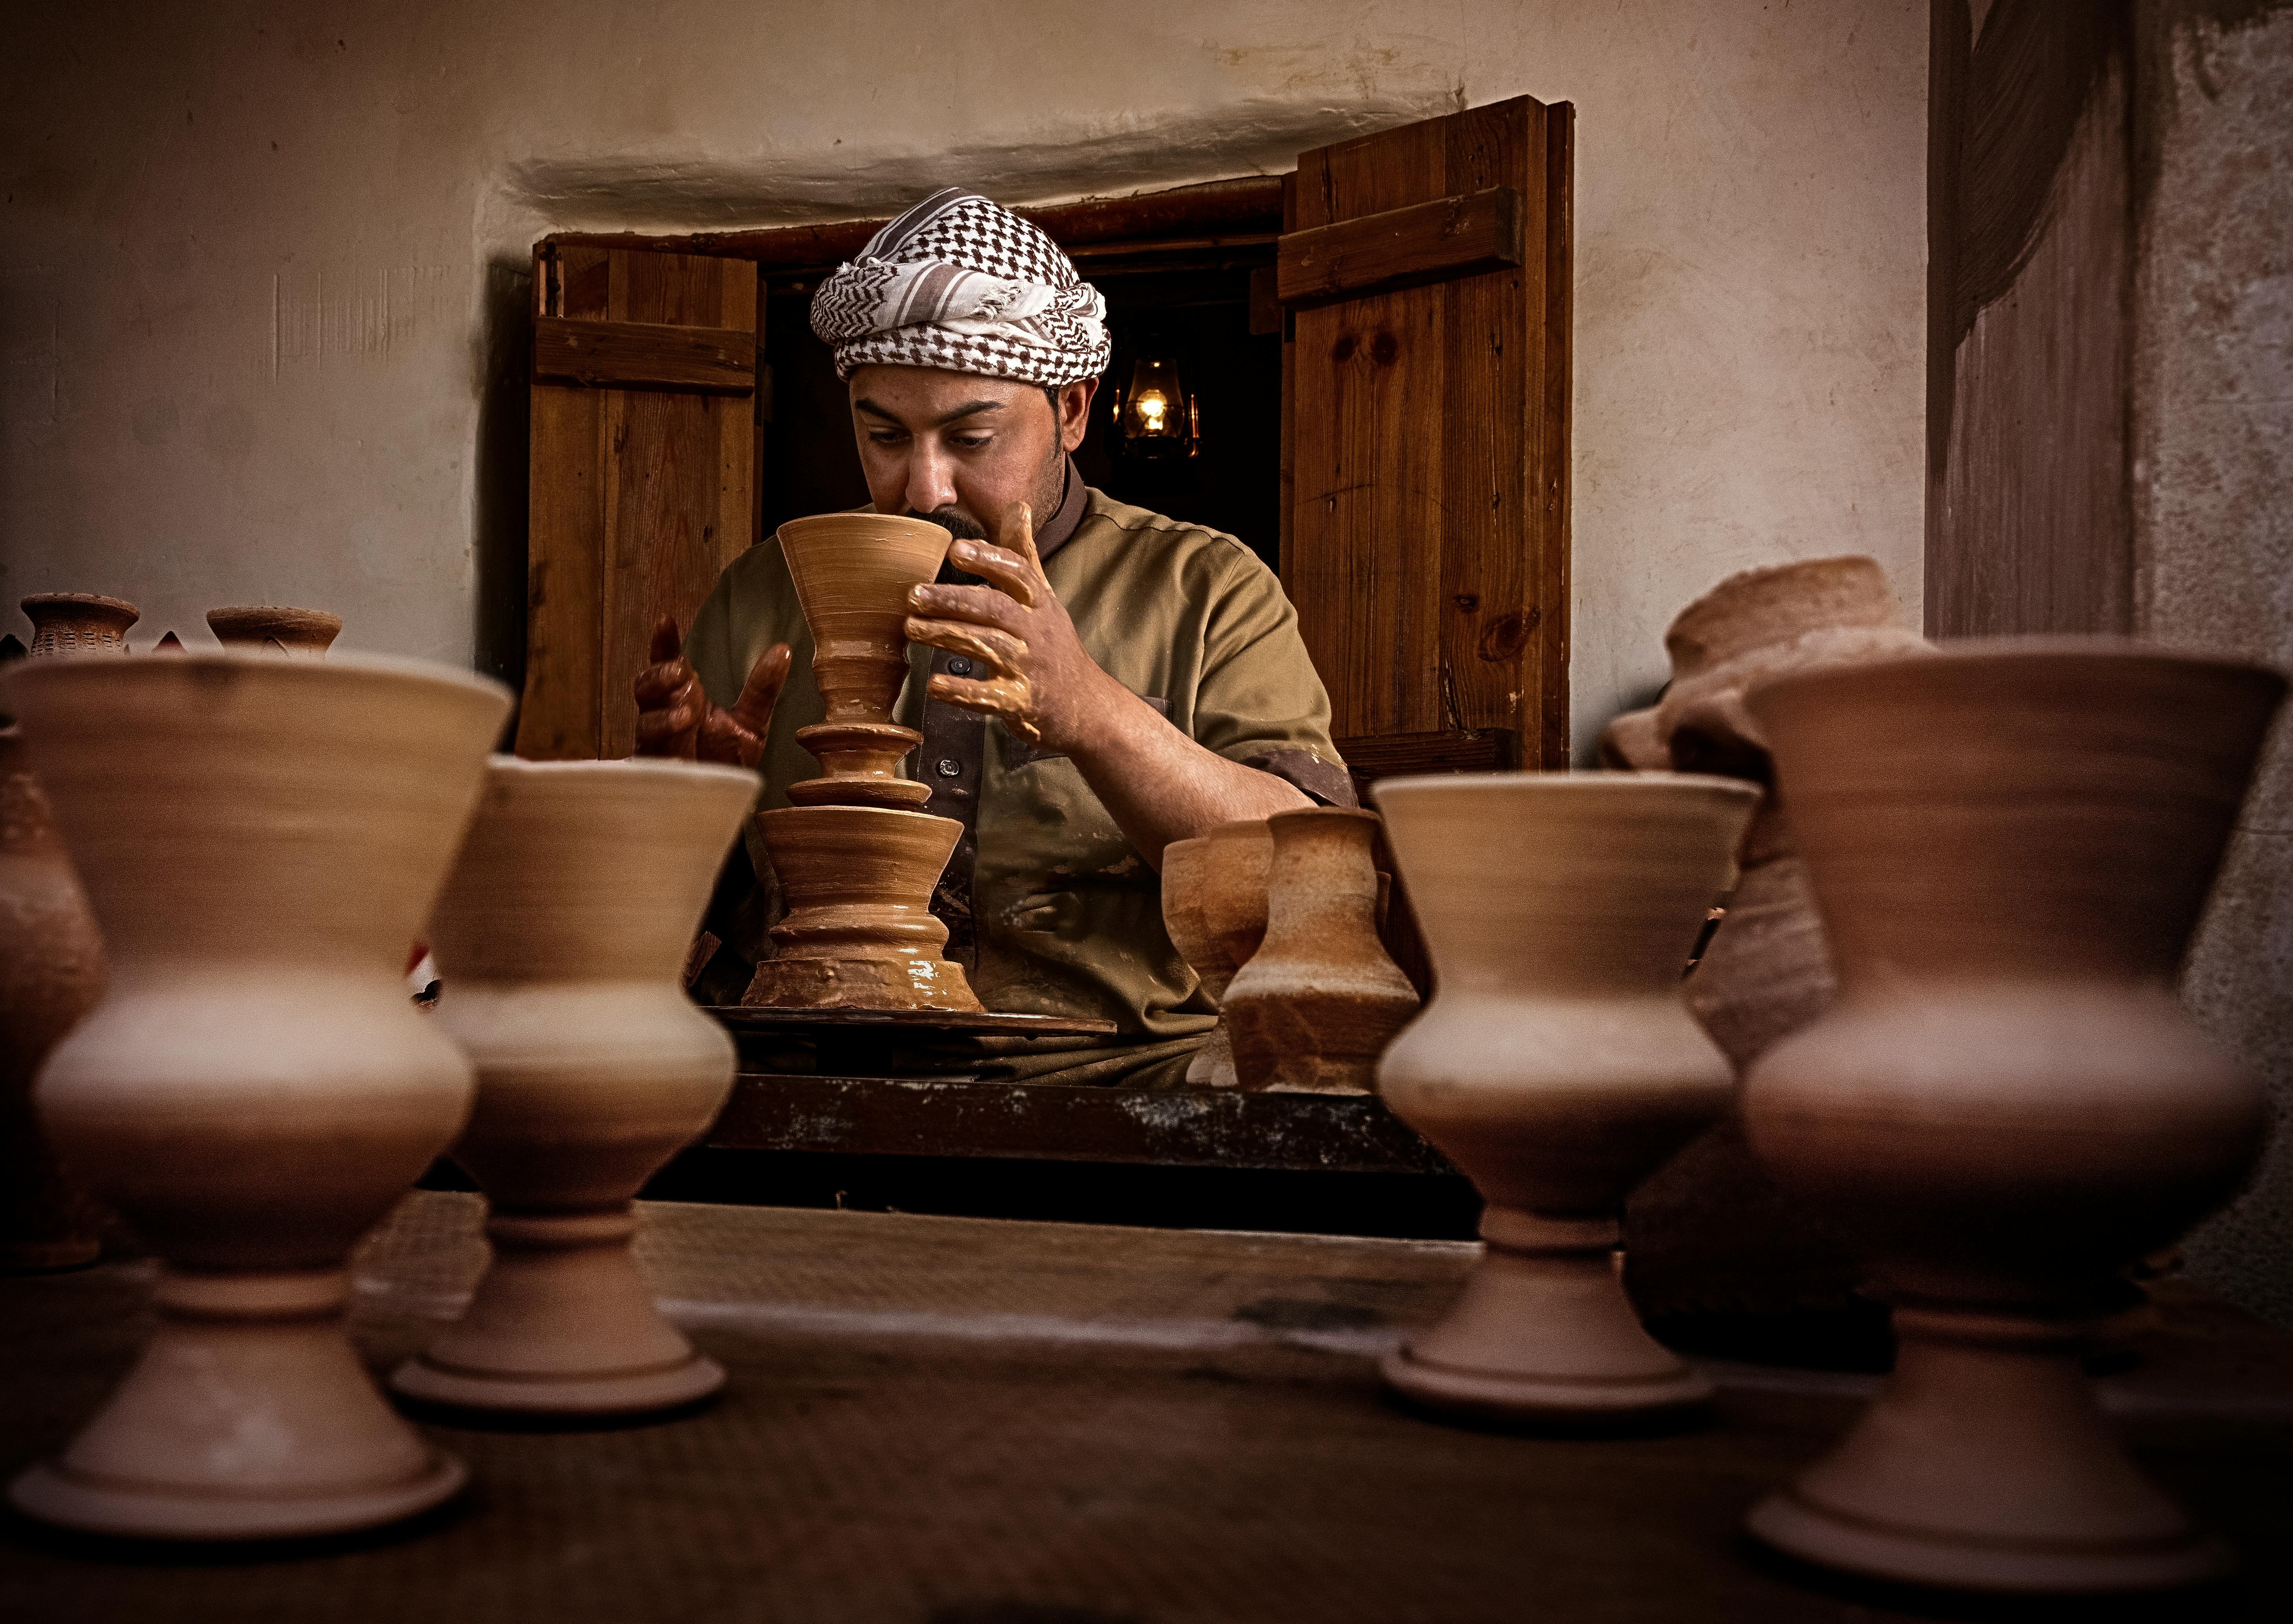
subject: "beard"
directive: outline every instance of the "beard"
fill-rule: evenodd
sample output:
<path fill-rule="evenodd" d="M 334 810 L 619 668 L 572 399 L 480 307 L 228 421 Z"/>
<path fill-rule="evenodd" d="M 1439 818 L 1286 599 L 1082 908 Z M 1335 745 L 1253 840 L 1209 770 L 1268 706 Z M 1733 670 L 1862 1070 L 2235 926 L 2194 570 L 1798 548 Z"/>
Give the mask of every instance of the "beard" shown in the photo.
<path fill-rule="evenodd" d="M 928 513 L 909 509 L 905 516 L 927 521 L 939 525 L 949 531 L 954 539 L 986 540 L 986 532 L 978 523 L 954 505 L 950 504 Z"/>

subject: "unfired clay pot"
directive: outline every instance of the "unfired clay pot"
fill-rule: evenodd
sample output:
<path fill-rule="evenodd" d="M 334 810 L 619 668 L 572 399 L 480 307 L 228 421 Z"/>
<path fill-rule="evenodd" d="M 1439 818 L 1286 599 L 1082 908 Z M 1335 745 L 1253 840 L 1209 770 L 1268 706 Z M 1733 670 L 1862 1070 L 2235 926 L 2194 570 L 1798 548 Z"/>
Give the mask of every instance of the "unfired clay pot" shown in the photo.
<path fill-rule="evenodd" d="M 1433 1002 L 1390 1047 L 1378 1074 L 1386 1103 L 1472 1177 L 1487 1201 L 1480 1229 L 1487 1248 L 1450 1316 L 1383 1363 L 1386 1380 L 1415 1403 L 1470 1418 L 1584 1424 L 1681 1409 L 1709 1397 L 1708 1383 L 1646 1334 L 1618 1280 L 1621 1210 L 1632 1187 L 1730 1104 L 1732 1069 L 1683 1006 L 1680 976 L 1713 900 L 1721 891 L 1759 791 L 1730 779 L 1652 774 L 1516 773 L 1383 780 L 1378 788 L 1391 845 L 1418 909 L 1438 979 Z"/>
<path fill-rule="evenodd" d="M 1795 1356 L 1817 1335 L 1849 1358 L 1884 1353 L 1878 1312 L 1855 1291 L 1862 1273 L 1844 1239 L 1774 1185 L 1744 1143 L 1740 1120 L 1730 1112 L 1637 1191 L 1628 1215 L 1630 1289 L 1645 1312 L 1689 1334 L 1755 1343 L 1754 1353 Z M 1751 570 L 1729 578 L 1681 612 L 1665 634 L 1673 679 L 1656 707 L 1618 719 L 1604 735 L 1604 749 L 1643 755 L 1652 742 L 1665 767 L 1736 777 L 1767 786 L 1772 778 L 1765 740 L 1742 703 L 1747 687 L 1775 674 L 1922 652 L 1931 645 L 1908 626 L 1884 571 L 1869 557 L 1846 555 Z M 1836 980 L 1781 800 L 1771 788 L 1746 831 L 1725 915 L 1688 982 L 1689 1006 L 1740 1071 L 1778 1038 L 1811 1021 L 1830 1003 Z"/>
<path fill-rule="evenodd" d="M 33 1111 L 32 1084 L 45 1055 L 98 1000 L 106 981 L 102 943 L 83 889 L 54 827 L 48 803 L 28 764 L 20 728 L 0 728 L 0 1273 L 67 1268 L 94 1261 L 101 1249 L 101 1215 L 59 1167 Z"/>
<path fill-rule="evenodd" d="M 1202 909 L 1203 923 L 1237 973 L 1256 954 L 1266 934 L 1268 911 L 1268 886 L 1274 845 L 1266 819 L 1237 820 L 1217 826 L 1203 838 L 1211 843 Z"/>
<path fill-rule="evenodd" d="M 1770 746 L 1843 979 L 1836 1003 L 1764 1054 L 1748 1076 L 1744 1111 L 1752 1146 L 1785 1185 L 1838 1220 L 1865 1251 L 1895 1305 L 1899 1354 L 1891 1383 L 1843 1445 L 1752 1513 L 1754 1533 L 1807 1561 L 1897 1580 L 1989 1591 L 2092 1593 L 2170 1587 L 2214 1577 L 2225 1555 L 2135 1472 L 2103 1424 L 2076 1361 L 2092 1308 L 2121 1267 L 2165 1245 L 2233 1190 L 2258 1151 L 2265 1113 L 2258 1087 L 2199 1033 L 2176 1000 L 2174 983 L 2284 682 L 2264 669 L 2096 640 L 1962 645 L 1935 656 L 1793 675 L 1754 690 L 1749 706 Z"/>
<path fill-rule="evenodd" d="M 778 809 L 757 814 L 757 827 L 780 879 L 790 911 L 770 929 L 774 955 L 758 966 L 743 1004 L 778 1007 L 981 1010 L 960 966 L 943 957 L 948 929 L 928 909 L 934 885 L 952 854 L 962 827 L 957 821 L 918 812 L 860 806 L 814 806 Z"/>
<path fill-rule="evenodd" d="M 11 1487 L 16 1507 L 40 1519 L 93 1532 L 186 1539 L 240 1539 L 324 1533 L 389 1523 L 444 1499 L 465 1477 L 385 1404 L 342 1332 L 346 1254 L 460 1129 L 471 1096 L 471 1069 L 451 1041 L 406 998 L 402 966 L 458 843 L 510 699 L 498 684 L 439 667 L 370 658 L 311 664 L 223 652 L 166 659 L 23 661 L 1 678 L 105 939 L 111 973 L 104 999 L 51 1054 L 37 1085 L 37 1108 L 66 1161 L 125 1215 L 160 1257 L 157 1329 L 135 1368 L 55 1462 L 35 1466 Z"/>
<path fill-rule="evenodd" d="M 123 601 L 94 594 L 35 594 L 21 600 L 20 608 L 35 626 L 35 636 L 28 652 L 35 657 L 98 652 L 126 654 L 126 634 L 140 618 L 140 610 Z"/>
<path fill-rule="evenodd" d="M 725 1374 L 660 1316 L 630 1254 L 636 1192 L 675 1151 L 708 1129 L 730 1092 L 735 1054 L 725 1032 L 683 996 L 679 973 L 721 861 L 758 792 L 753 772 L 668 761 L 533 763 L 497 755 L 467 837 L 432 916 L 428 937 L 443 983 L 434 1018 L 477 1067 L 476 1104 L 453 1154 L 488 1195 L 493 1259 L 462 1320 L 392 1378 L 399 1393 L 460 1409 L 574 1417 L 628 1415 L 683 1404 L 718 1389 Z"/>
<path fill-rule="evenodd" d="M 341 618 L 328 612 L 277 606 L 251 606 L 215 609 L 207 614 L 207 624 L 226 648 L 239 648 L 307 658 L 323 658 L 342 628 Z"/>
<path fill-rule="evenodd" d="M 1172 945 L 1195 972 L 1212 1000 L 1221 1002 L 1236 968 L 1204 920 L 1204 905 L 1211 877 L 1212 841 L 1207 836 L 1170 843 L 1164 849 L 1161 867 L 1161 893 L 1163 920 Z M 1185 1078 L 1187 1086 L 1202 1087 L 1235 1087 L 1237 1082 L 1228 1027 L 1222 1014 L 1189 1063 Z"/>
<path fill-rule="evenodd" d="M 814 673 L 826 708 L 823 721 L 798 731 L 798 740 L 821 762 L 825 777 L 791 786 L 788 796 L 797 805 L 827 804 L 919 808 L 931 796 L 929 785 L 895 776 L 896 765 L 921 742 L 920 733 L 891 723 L 891 714 L 909 671 L 906 622 L 911 588 L 935 579 L 953 538 L 947 529 L 928 521 L 874 513 L 835 513 L 791 520 L 779 528 L 778 537 L 814 641 Z"/>
<path fill-rule="evenodd" d="M 1378 1055 L 1419 1008 L 1418 993 L 1387 953 L 1378 936 L 1379 883 L 1371 852 L 1380 820 L 1373 812 L 1330 806 L 1276 814 L 1267 821 L 1272 843 L 1267 927 L 1263 942 L 1236 974 L 1223 1000 L 1240 1087 L 1263 1091 L 1365 1094 L 1373 1090 Z"/>

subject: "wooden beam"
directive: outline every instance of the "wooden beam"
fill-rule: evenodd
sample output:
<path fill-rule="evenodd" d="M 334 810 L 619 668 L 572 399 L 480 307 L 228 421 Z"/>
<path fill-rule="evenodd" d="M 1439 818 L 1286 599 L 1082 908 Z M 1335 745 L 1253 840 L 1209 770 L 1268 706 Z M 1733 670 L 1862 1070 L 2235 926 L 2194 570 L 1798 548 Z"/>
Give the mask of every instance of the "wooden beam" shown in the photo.
<path fill-rule="evenodd" d="M 1430 280 L 1520 265 L 1523 260 L 1522 197 L 1516 187 L 1494 187 L 1284 235 L 1280 240 L 1277 264 L 1277 295 L 1284 304 L 1317 304 Z"/>
<path fill-rule="evenodd" d="M 1138 196 L 1019 208 L 1013 212 L 1038 225 L 1064 246 L 1133 242 L 1177 237 L 1228 238 L 1280 230 L 1282 177 L 1260 175 L 1214 182 Z M 557 246 L 586 246 L 748 259 L 774 275 L 832 267 L 854 256 L 887 220 L 870 219 L 737 231 L 655 236 L 634 234 L 560 233 L 543 240 Z"/>
<path fill-rule="evenodd" d="M 597 321 L 545 316 L 536 319 L 533 373 L 534 382 L 588 387 L 639 389 L 735 396 L 749 396 L 755 386 L 756 334 L 748 331 L 651 323 Z"/>

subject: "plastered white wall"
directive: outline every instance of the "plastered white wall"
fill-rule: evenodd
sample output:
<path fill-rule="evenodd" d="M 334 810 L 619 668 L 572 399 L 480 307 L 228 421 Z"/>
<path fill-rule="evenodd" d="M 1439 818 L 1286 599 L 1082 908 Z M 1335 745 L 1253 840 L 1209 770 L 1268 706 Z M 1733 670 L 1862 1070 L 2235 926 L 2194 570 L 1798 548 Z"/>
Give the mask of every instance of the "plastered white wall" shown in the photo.
<path fill-rule="evenodd" d="M 1687 600 L 1737 568 L 1847 550 L 1876 553 L 1916 614 L 1921 551 L 1926 17 L 1918 0 L 1549 0 L 1355 4 L 1321 0 L 1161 0 L 1151 5 L 867 0 L 598 0 L 167 4 L 49 1 L 13 8 L 0 94 L 0 621 L 23 634 L 13 600 L 29 590 L 102 590 L 143 606 L 139 644 L 171 627 L 196 644 L 209 606 L 281 601 L 341 612 L 344 643 L 466 663 L 475 658 L 482 498 L 476 475 L 487 294 L 548 229 L 720 227 L 887 211 L 937 184 L 963 181 L 1011 203 L 1113 194 L 1289 166 L 1301 147 L 1522 93 L 1579 106 L 1575 455 L 1575 709 L 1580 753 L 1603 719 L 1662 680 L 1661 629 Z"/>

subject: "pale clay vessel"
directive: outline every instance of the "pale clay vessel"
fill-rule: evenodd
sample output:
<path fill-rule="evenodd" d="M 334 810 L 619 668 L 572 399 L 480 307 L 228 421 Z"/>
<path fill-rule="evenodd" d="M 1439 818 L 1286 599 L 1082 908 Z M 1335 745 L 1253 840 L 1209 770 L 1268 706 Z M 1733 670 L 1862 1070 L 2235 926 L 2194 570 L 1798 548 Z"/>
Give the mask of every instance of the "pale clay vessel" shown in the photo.
<path fill-rule="evenodd" d="M 1160 871 L 1163 917 L 1173 947 L 1194 971 L 1212 1002 L 1220 1003 L 1237 969 L 1203 917 L 1206 896 L 1212 881 L 1212 840 L 1205 835 L 1165 845 Z M 1229 1030 L 1223 1012 L 1190 1062 L 1184 1079 L 1189 1087 L 1231 1087 L 1237 1084 Z"/>
<path fill-rule="evenodd" d="M 868 513 L 821 515 L 784 523 L 778 535 L 814 642 L 814 670 L 825 706 L 825 720 L 797 731 L 796 739 L 821 762 L 824 776 L 790 787 L 791 807 L 759 812 L 755 825 L 789 911 L 770 931 L 774 951 L 758 966 L 742 1003 L 774 1007 L 981 1010 L 960 966 L 944 957 L 947 928 L 929 912 L 934 886 L 962 834 L 960 823 L 913 810 L 929 799 L 929 786 L 897 776 L 897 765 L 922 736 L 889 721 L 909 669 L 905 625 L 911 588 L 935 579 L 952 538 L 944 528 L 925 521 Z"/>
<path fill-rule="evenodd" d="M 1748 687 L 1774 675 L 1921 652 L 1932 646 L 1905 624 L 1900 603 L 1876 560 L 1851 554 L 1754 570 L 1731 576 L 1681 611 L 1666 631 L 1672 682 L 1657 707 L 1618 718 L 1603 735 L 1603 756 L 1633 765 L 1725 775 L 1767 786 L 1772 778 L 1765 740 L 1743 703 Z M 1794 1316 L 1823 1313 L 1861 1329 L 1872 1315 L 1856 1292 L 1860 1272 L 1850 1248 L 1819 1216 L 1778 1189 L 1745 1146 L 1740 1119 L 1731 1111 L 1637 1191 L 1628 1217 L 1632 1293 L 1646 1310 L 1673 1321 L 1700 1314 L 1796 1324 Z M 1774 1041 L 1817 1016 L 1835 996 L 1835 974 L 1782 803 L 1771 788 L 1746 834 L 1726 913 L 1688 982 L 1689 1007 L 1740 1071 Z"/>
<path fill-rule="evenodd" d="M 452 1154 L 487 1193 L 492 1260 L 462 1319 L 392 1378 L 401 1394 L 465 1410 L 580 1418 L 638 1414 L 689 1403 L 721 1387 L 725 1373 L 660 1317 L 631 1256 L 635 1196 L 649 1176 L 712 1123 L 730 1092 L 735 1054 L 725 1032 L 684 996 L 679 973 L 720 864 L 758 792 L 754 774 L 734 768 L 661 761 L 534 763 L 495 756 L 470 830 L 432 915 L 428 937 L 443 983 L 433 1017 L 477 1069 L 475 1106 Z"/>
<path fill-rule="evenodd" d="M 126 654 L 126 633 L 140 619 L 140 611 L 131 603 L 100 594 L 62 593 L 32 594 L 21 600 L 20 607 L 34 625 L 35 634 L 28 653 L 36 658 L 88 653 Z"/>
<path fill-rule="evenodd" d="M 1749 1143 L 1785 1186 L 1838 1222 L 1861 1248 L 1895 1306 L 1895 1374 L 1844 1442 L 1751 1514 L 1754 1533 L 1803 1560 L 1886 1579 L 1982 1591 L 2088 1594 L 2169 1588 L 2216 1577 L 2227 1556 L 2134 1468 L 2103 1422 L 2077 1361 L 2117 1271 L 2167 1243 L 2234 1190 L 2259 1150 L 2265 1107 L 2258 1086 L 2200 1035 L 2177 1003 L 2173 987 L 2284 682 L 2263 669 L 2097 639 L 1963 646 L 1922 658 L 1801 674 L 1754 689 L 1749 708 L 1770 746 L 1842 977 L 1835 1004 L 1762 1055 L 1746 1081 Z"/>
<path fill-rule="evenodd" d="M 1378 785 L 1390 840 L 1425 933 L 1438 979 L 1434 998 L 1387 1051 L 1377 1078 L 1386 1103 L 1471 1176 L 1487 1200 L 1480 1229 L 1487 1248 L 1450 1315 L 1383 1362 L 1386 1381 L 1415 1404 L 1469 1418 L 1581 1427 L 1684 1410 L 1709 1397 L 1709 1383 L 1647 1335 L 1624 1292 L 1618 1271 L 1623 1206 L 1633 1187 L 1731 1103 L 1731 1067 L 1684 1007 L 1681 974 L 1759 796 L 1755 788 L 1725 778 L 1622 773 L 1518 773 L 1390 780 Z"/>
<path fill-rule="evenodd" d="M 406 996 L 402 968 L 460 837 L 510 698 L 498 684 L 442 668 L 365 658 L 318 665 L 229 653 L 163 659 L 26 661 L 1 678 L 102 931 L 111 969 L 106 996 L 51 1054 L 37 1086 L 37 1107 L 61 1152 L 158 1253 L 157 1326 L 137 1364 L 58 1458 L 17 1478 L 10 1499 L 30 1516 L 86 1531 L 164 1539 L 230 1540 L 329 1533 L 392 1522 L 438 1503 L 462 1483 L 464 1468 L 432 1448 L 386 1405 L 344 1335 L 347 1253 L 460 1130 L 472 1095 L 469 1062 Z"/>
<path fill-rule="evenodd" d="M 1266 821 L 1271 842 L 1264 939 L 1233 978 L 1222 1003 L 1240 1087 L 1247 1090 L 1365 1095 L 1373 1090 L 1378 1055 L 1419 1008 L 1419 995 L 1386 951 L 1378 935 L 1379 878 L 1372 856 L 1379 814 L 1347 808 L 1319 807 L 1276 814 Z"/>
<path fill-rule="evenodd" d="M 205 616 L 211 629 L 225 647 L 303 658 L 323 658 L 341 630 L 342 619 L 330 612 L 280 606 L 246 606 L 215 609 Z"/>

